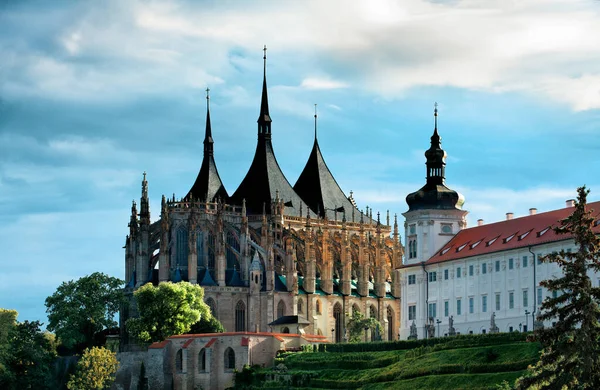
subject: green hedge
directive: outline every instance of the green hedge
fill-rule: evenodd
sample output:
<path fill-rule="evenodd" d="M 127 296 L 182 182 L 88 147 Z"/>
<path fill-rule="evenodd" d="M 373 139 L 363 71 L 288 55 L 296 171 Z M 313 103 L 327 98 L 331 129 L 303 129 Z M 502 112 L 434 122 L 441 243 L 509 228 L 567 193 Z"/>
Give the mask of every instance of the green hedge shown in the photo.
<path fill-rule="evenodd" d="M 485 334 L 477 335 L 463 335 L 439 338 L 411 340 L 405 340 L 385 342 L 352 343 L 320 344 L 317 352 L 362 352 L 381 351 L 404 350 L 412 349 L 424 346 L 430 346 L 443 345 L 448 347 L 442 349 L 450 349 L 459 348 L 467 346 L 472 347 L 520 342 L 526 342 L 528 333 L 516 332 L 510 333 Z"/>

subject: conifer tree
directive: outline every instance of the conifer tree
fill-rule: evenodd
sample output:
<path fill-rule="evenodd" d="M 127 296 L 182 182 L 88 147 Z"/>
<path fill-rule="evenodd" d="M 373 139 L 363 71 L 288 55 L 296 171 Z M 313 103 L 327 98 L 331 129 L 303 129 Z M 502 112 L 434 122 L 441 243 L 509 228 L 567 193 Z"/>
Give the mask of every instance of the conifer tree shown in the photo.
<path fill-rule="evenodd" d="M 557 264 L 562 270 L 562 277 L 542 281 L 540 285 L 555 293 L 550 297 L 545 299 L 541 306 L 540 321 L 556 321 L 554 326 L 536 330 L 535 337 L 542 344 L 543 350 L 539 361 L 536 366 L 531 368 L 528 375 L 518 380 L 516 384 L 516 389 L 528 389 L 532 387 L 538 389 L 600 389 L 600 308 L 598 303 L 600 298 L 600 287 L 594 287 L 588 272 L 600 270 L 600 239 L 593 233 L 594 219 L 591 211 L 586 209 L 586 201 L 589 191 L 584 187 L 578 188 L 578 196 L 573 214 L 561 221 L 561 225 L 553 230 L 558 234 L 572 235 L 577 247 L 573 252 L 560 251 L 540 258 L 544 262 Z"/>

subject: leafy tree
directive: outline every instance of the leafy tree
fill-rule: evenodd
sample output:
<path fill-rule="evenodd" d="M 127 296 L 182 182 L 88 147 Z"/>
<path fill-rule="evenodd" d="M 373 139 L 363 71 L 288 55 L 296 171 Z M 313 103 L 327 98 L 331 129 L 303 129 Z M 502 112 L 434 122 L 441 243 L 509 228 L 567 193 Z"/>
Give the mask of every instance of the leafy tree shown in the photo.
<path fill-rule="evenodd" d="M 190 329 L 189 333 L 197 334 L 208 333 L 223 333 L 225 330 L 223 326 L 219 320 L 215 318 L 212 314 L 207 315 L 209 316 L 204 316 L 197 322 L 193 324 Z"/>
<path fill-rule="evenodd" d="M 128 332 L 133 336 L 144 342 L 150 342 L 161 341 L 172 335 L 181 334 L 189 332 L 192 325 L 204 318 L 210 318 L 210 308 L 203 301 L 204 290 L 198 285 L 182 282 L 177 283 L 165 282 L 155 286 L 149 283 L 139 288 L 134 294 L 138 307 L 139 317 L 129 319 L 126 324 Z"/>
<path fill-rule="evenodd" d="M 55 347 L 47 334 L 40 329 L 42 325 L 39 321 L 25 321 L 20 323 L 16 323 L 13 328 L 8 331 L 8 352 L 2 356 L 4 371 L 0 378 L 0 388 L 9 390 L 14 389 L 51 389 L 55 388 L 52 368 L 52 364 L 56 356 Z"/>
<path fill-rule="evenodd" d="M 105 348 L 101 347 L 93 347 L 85 350 L 81 358 L 77 364 L 77 370 L 68 382 L 67 387 L 70 390 L 95 390 L 108 389 L 114 381 L 119 364 L 116 358 L 116 353 L 112 352 Z"/>
<path fill-rule="evenodd" d="M 83 277 L 76 281 L 63 282 L 54 294 L 45 300 L 49 320 L 48 329 L 54 332 L 65 346 L 81 350 L 94 344 L 94 335 L 107 328 L 116 327 L 117 323 L 114 319 L 115 315 L 119 310 L 124 300 L 121 288 L 125 282 L 117 278 L 111 277 L 102 273 L 97 272 L 90 275 Z"/>
<path fill-rule="evenodd" d="M 348 322 L 346 328 L 348 330 L 349 342 L 359 342 L 363 340 L 365 329 L 369 329 L 373 331 L 377 331 L 381 334 L 383 331 L 383 327 L 377 319 L 373 318 L 365 318 L 361 312 L 354 311 Z"/>
<path fill-rule="evenodd" d="M 17 312 L 14 310 L 0 309 L 0 388 L 8 387 L 8 384 L 14 380 L 14 375 L 8 366 L 8 362 L 11 349 L 11 338 L 16 325 Z"/>
<path fill-rule="evenodd" d="M 600 288 L 593 286 L 588 271 L 600 271 L 600 240 L 593 232 L 594 217 L 586 207 L 586 201 L 589 190 L 582 186 L 578 191 L 578 196 L 573 214 L 560 222 L 560 226 L 554 229 L 557 234 L 572 235 L 578 248 L 576 252 L 561 251 L 540 258 L 543 262 L 556 263 L 562 268 L 562 277 L 541 281 L 541 285 L 550 291 L 557 292 L 556 297 L 545 299 L 541 306 L 542 312 L 539 318 L 544 321 L 557 320 L 555 326 L 536 330 L 535 335 L 542 345 L 543 349 L 539 362 L 530 371 L 529 375 L 517 380 L 516 389 L 527 389 L 531 387 L 542 389 L 600 389 L 600 308 L 598 304 L 600 297 Z"/>

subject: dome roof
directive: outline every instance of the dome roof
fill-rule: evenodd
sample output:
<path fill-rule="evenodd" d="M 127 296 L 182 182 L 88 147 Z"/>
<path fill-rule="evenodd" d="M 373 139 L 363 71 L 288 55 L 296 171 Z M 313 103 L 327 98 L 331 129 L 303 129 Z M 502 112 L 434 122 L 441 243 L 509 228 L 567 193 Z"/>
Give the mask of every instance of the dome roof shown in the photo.
<path fill-rule="evenodd" d="M 409 207 L 409 211 L 428 209 L 437 209 L 441 210 L 456 209 L 461 210 L 465 200 L 461 194 L 447 187 L 443 184 L 432 184 L 428 183 L 417 191 L 410 194 L 406 197 L 406 201 Z"/>

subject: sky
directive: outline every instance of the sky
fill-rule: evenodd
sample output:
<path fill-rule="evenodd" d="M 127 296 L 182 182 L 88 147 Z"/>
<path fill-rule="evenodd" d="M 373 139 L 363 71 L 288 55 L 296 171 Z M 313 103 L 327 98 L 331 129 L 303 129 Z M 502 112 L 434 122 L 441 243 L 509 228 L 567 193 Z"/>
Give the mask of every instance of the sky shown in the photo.
<path fill-rule="evenodd" d="M 352 192 L 360 208 L 400 215 L 408 209 L 404 197 L 425 184 L 424 151 L 430 146 L 434 101 L 439 103 L 438 127 L 447 156 L 446 185 L 464 194 L 469 225 L 502 220 L 508 211 L 523 217 L 532 206 L 540 212 L 565 207 L 565 200 L 575 198 L 577 187 L 585 184 L 591 189 L 590 200 L 600 200 L 600 22 L 600 1 L 587 0 L 484 0 L 252 1 L 20 1 L 0 1 L 0 285 L 0 307 L 19 310 L 19 320 L 47 320 L 43 301 L 62 283 L 97 271 L 124 278 L 124 247 L 132 200 L 140 198 L 142 173 L 147 172 L 153 221 L 159 217 L 161 194 L 180 197 L 188 192 L 200 168 L 206 108 L 205 89 L 210 88 L 211 115 L 216 163 L 227 191 L 232 195 L 248 170 L 255 150 L 263 63 L 263 44 L 268 46 L 267 74 L 274 149 L 281 168 L 293 186 L 312 148 L 314 103 L 318 105 L 318 138 L 325 160 L 344 192 Z"/>

